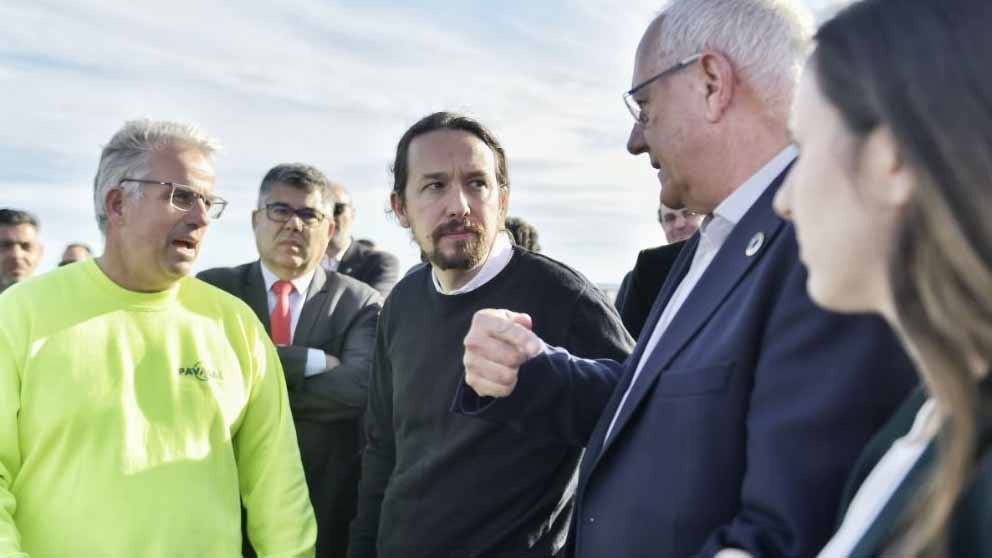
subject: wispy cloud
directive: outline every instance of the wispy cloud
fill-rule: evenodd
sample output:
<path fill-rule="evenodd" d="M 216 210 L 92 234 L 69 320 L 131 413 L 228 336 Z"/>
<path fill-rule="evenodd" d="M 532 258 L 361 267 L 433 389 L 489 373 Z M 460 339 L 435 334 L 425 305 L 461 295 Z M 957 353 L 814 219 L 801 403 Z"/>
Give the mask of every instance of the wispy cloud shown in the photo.
<path fill-rule="evenodd" d="M 201 125 L 226 146 L 218 161 L 218 191 L 233 202 L 228 214 L 213 225 L 199 266 L 232 265 L 255 257 L 248 221 L 259 179 L 274 164 L 287 161 L 309 161 L 351 187 L 359 212 L 358 235 L 372 237 L 411 265 L 418 256 L 406 233 L 384 214 L 390 181 L 388 166 L 399 134 L 420 116 L 440 109 L 466 110 L 494 128 L 508 150 L 514 187 L 510 211 L 538 224 L 546 251 L 599 281 L 618 281 L 641 248 L 663 241 L 653 216 L 658 184 L 645 159 L 631 157 L 623 151 L 630 122 L 619 95 L 629 84 L 633 55 L 641 30 L 661 3 L 650 1 L 615 3 L 604 0 L 509 0 L 498 5 L 434 0 L 406 3 L 384 0 L 333 2 L 310 0 L 222 2 L 181 1 L 133 4 L 91 0 L 0 3 L 0 82 L 6 102 L 0 104 L 0 205 L 16 205 L 36 211 L 45 223 L 43 236 L 49 246 L 46 268 L 53 266 L 63 244 L 74 240 L 99 241 L 92 218 L 91 183 L 100 147 L 126 119 L 142 116 L 189 120 Z"/>

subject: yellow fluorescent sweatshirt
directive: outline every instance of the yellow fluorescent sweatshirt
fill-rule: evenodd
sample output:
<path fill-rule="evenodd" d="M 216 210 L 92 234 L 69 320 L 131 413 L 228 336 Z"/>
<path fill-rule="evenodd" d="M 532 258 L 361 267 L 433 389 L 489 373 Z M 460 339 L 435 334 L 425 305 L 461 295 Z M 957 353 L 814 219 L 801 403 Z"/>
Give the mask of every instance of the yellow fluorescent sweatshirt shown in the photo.
<path fill-rule="evenodd" d="M 261 558 L 312 557 L 316 530 L 303 473 L 283 375 L 277 354 L 251 310 L 239 300 L 194 278 L 182 279 L 175 290 L 150 294 L 130 292 L 115 285 L 92 260 L 68 266 L 10 288 L 0 296 L 0 558 L 232 558 L 241 556 L 240 502 L 247 508 L 249 537 Z"/>

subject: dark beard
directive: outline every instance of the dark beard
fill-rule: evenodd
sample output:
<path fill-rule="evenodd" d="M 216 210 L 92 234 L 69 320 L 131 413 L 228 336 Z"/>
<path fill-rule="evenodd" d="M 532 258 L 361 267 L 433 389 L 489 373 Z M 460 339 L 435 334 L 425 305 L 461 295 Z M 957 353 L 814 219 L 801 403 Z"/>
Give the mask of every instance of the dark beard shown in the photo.
<path fill-rule="evenodd" d="M 451 221 L 440 226 L 431 234 L 434 248 L 431 252 L 427 253 L 427 257 L 433 266 L 441 270 L 461 269 L 466 270 L 474 268 L 484 260 L 488 253 L 490 247 L 483 245 L 484 230 L 477 225 L 468 222 Z M 468 240 L 460 240 L 455 243 L 453 253 L 443 253 L 437 248 L 443 235 L 455 232 L 468 232 L 473 236 Z"/>

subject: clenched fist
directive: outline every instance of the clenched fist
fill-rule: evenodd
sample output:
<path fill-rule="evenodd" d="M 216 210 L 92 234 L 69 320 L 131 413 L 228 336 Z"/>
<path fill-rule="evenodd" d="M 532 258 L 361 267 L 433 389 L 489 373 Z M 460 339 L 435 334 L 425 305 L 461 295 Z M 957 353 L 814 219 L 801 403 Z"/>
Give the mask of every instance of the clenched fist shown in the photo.
<path fill-rule="evenodd" d="M 522 364 L 542 351 L 544 345 L 542 341 L 532 330 L 532 322 L 529 315 L 499 309 L 482 309 L 474 315 L 470 329 L 464 341 L 465 350 L 463 361 L 466 372 L 466 382 L 479 396 L 505 397 L 511 394 L 517 382 L 518 370 Z"/>

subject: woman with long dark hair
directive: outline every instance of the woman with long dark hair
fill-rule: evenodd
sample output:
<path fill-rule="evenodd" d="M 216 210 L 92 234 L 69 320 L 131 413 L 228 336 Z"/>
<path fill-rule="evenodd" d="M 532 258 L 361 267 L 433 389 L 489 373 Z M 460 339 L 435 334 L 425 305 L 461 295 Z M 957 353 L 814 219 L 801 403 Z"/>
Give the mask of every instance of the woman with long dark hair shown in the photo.
<path fill-rule="evenodd" d="M 897 330 L 917 364 L 924 388 L 910 400 L 866 450 L 850 481 L 847 509 L 839 528 L 819 557 L 916 556 L 992 556 L 992 310 L 992 77 L 987 60 L 992 51 L 992 3 L 987 0 L 865 0 L 849 7 L 819 29 L 815 49 L 800 86 L 790 127 L 802 155 L 776 199 L 776 210 L 795 223 L 812 298 L 825 307 L 839 311 L 880 313 Z"/>

